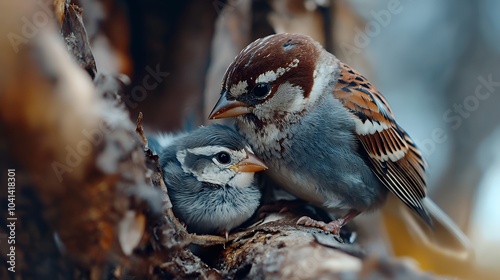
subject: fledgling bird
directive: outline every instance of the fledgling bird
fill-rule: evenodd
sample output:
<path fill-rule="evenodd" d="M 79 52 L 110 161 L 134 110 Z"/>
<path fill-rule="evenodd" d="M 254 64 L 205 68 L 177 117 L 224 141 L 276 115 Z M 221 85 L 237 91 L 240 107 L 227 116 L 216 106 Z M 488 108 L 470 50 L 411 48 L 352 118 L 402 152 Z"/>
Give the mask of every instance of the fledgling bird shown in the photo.
<path fill-rule="evenodd" d="M 223 78 L 221 96 L 210 115 L 210 119 L 235 117 L 238 130 L 252 146 L 257 156 L 263 160 L 269 168 L 267 172 L 274 180 L 291 193 L 318 206 L 341 213 L 341 217 L 327 224 L 304 217 L 298 220 L 301 224 L 318 227 L 334 233 L 360 213 L 381 207 L 390 191 L 411 209 L 429 226 L 444 231 L 455 240 L 458 247 L 469 249 L 468 240 L 453 222 L 426 197 L 425 163 L 421 153 L 407 133 L 397 123 L 388 103 L 378 90 L 364 77 L 329 53 L 318 43 L 307 36 L 295 34 L 277 34 L 256 40 L 241 51 L 228 68 Z"/>
<path fill-rule="evenodd" d="M 261 195 L 255 173 L 267 169 L 266 165 L 256 157 L 242 136 L 229 127 L 217 124 L 198 128 L 192 132 L 173 135 L 164 134 L 148 137 L 148 144 L 154 153 L 158 154 L 163 173 L 163 178 L 167 187 L 172 204 L 174 214 L 187 225 L 188 231 L 203 234 L 227 234 L 232 229 L 240 225 L 252 216 L 260 203 Z"/>

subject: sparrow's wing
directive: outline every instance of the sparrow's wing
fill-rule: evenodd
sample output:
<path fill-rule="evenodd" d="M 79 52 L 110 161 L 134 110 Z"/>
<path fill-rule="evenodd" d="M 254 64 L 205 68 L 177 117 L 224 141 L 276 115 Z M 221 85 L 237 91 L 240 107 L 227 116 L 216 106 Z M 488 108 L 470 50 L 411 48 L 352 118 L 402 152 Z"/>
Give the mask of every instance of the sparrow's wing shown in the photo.
<path fill-rule="evenodd" d="M 356 133 L 362 145 L 368 156 L 368 161 L 371 165 L 372 169 L 381 182 L 407 205 L 421 216 L 428 224 L 432 225 L 430 218 L 421 201 L 426 195 L 425 168 L 425 162 L 419 150 L 406 132 L 395 122 L 393 114 L 387 102 L 377 89 L 361 75 L 345 64 L 340 63 L 341 70 L 337 85 L 334 91 L 334 95 L 353 115 L 356 125 Z"/>

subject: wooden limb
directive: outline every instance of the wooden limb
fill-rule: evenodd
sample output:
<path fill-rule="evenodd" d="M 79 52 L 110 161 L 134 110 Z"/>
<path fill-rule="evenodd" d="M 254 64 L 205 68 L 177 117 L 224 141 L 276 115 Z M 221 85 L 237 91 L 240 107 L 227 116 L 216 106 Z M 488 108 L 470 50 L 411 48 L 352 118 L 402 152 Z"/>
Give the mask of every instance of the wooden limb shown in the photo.
<path fill-rule="evenodd" d="M 299 213 L 290 212 L 269 215 L 257 225 L 238 235 L 233 241 L 226 245 L 218 262 L 218 268 L 225 273 L 227 278 L 248 279 L 264 279 L 268 278 L 287 279 L 369 279 L 377 278 L 386 279 L 439 279 L 436 277 L 425 273 L 419 272 L 417 268 L 401 260 L 390 260 L 368 255 L 360 248 L 352 244 L 346 244 L 336 236 L 315 228 L 311 228 L 295 225 Z"/>

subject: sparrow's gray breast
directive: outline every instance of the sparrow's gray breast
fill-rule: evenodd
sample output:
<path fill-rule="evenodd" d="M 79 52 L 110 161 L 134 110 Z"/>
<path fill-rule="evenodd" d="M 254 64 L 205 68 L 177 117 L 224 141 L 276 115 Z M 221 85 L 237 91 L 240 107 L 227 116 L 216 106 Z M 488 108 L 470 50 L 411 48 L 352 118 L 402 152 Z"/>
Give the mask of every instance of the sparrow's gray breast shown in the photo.
<path fill-rule="evenodd" d="M 240 118 L 238 122 L 239 131 L 245 136 L 258 156 L 264 160 L 269 166 L 268 174 L 284 188 L 293 194 L 316 205 L 330 209 L 343 210 L 355 209 L 359 211 L 364 211 L 375 207 L 382 203 L 387 193 L 387 189 L 381 184 L 358 152 L 359 143 L 354 133 L 355 125 L 347 110 L 331 95 L 325 95 L 317 104 L 317 108 L 303 115 L 298 122 L 292 123 L 278 134 L 275 126 L 269 125 L 257 130 Z"/>

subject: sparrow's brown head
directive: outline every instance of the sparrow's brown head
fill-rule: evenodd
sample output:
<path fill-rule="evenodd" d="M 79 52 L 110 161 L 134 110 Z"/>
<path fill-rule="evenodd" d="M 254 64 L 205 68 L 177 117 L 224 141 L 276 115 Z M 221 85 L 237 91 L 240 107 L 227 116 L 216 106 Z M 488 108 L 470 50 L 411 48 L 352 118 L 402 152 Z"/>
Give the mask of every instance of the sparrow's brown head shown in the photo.
<path fill-rule="evenodd" d="M 223 79 L 221 97 L 209 117 L 210 119 L 233 117 L 249 114 L 258 119 L 269 121 L 285 117 L 290 114 L 298 114 L 303 111 L 310 100 L 310 96 L 318 82 L 325 83 L 324 79 L 320 81 L 316 77 L 322 75 L 326 67 L 318 67 L 318 61 L 328 53 L 322 49 L 321 45 L 308 36 L 296 34 L 289 34 L 283 33 L 269 36 L 255 41 L 243 49 L 228 68 Z"/>

